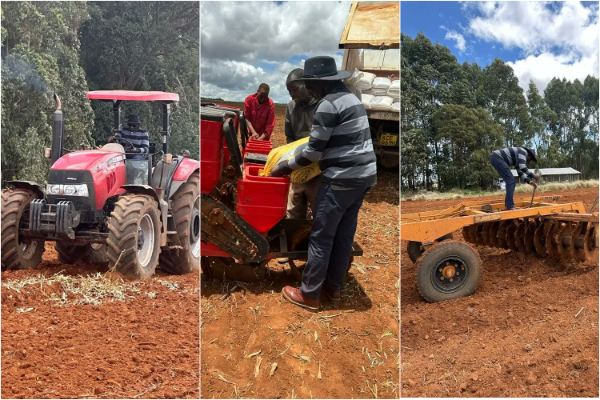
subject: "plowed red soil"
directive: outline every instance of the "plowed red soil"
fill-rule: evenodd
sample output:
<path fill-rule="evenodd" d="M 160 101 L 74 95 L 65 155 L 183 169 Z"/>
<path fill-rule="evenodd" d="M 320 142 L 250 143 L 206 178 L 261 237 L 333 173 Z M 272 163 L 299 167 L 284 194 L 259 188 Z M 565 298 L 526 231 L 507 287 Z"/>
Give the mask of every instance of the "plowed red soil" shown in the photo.
<path fill-rule="evenodd" d="M 320 313 L 312 313 L 282 300 L 280 293 L 284 285 L 300 286 L 290 273 L 289 266 L 282 266 L 275 262 L 270 262 L 271 276 L 263 282 L 235 286 L 234 282 L 213 281 L 209 282 L 201 280 L 201 394 L 203 398 L 391 398 L 399 396 L 398 286 L 399 282 L 398 247 L 398 172 L 380 172 L 377 185 L 368 195 L 360 212 L 356 239 L 364 249 L 365 255 L 357 258 L 343 289 L 341 305 L 334 305 L 324 300 Z M 283 131 L 285 107 L 276 105 L 276 126 L 272 139 L 276 146 L 284 144 L 285 138 Z M 231 103 L 239 108 L 243 105 Z"/>
<path fill-rule="evenodd" d="M 586 267 L 563 263 L 530 255 L 522 256 L 508 251 L 478 247 L 483 267 L 483 274 L 477 290 L 472 296 L 440 303 L 428 304 L 419 295 L 416 285 L 416 269 L 406 253 L 407 241 L 401 241 L 401 396 L 409 397 L 598 397 L 599 393 L 599 313 L 599 291 L 598 266 Z M 435 201 L 402 201 L 402 213 L 442 209 L 455 205 L 462 200 Z M 593 188 L 542 194 L 562 195 L 560 202 L 583 201 L 588 210 L 598 194 L 598 188 Z M 461 232 L 454 232 L 454 240 L 463 241 Z"/>
<path fill-rule="evenodd" d="M 105 273 L 106 268 L 80 264 L 62 266 L 52 245 L 47 244 L 43 263 L 34 270 L 2 272 L 2 322 L 1 331 L 2 371 L 1 392 L 2 398 L 199 398 L 199 274 L 172 276 L 159 273 L 152 279 L 142 282 L 128 283 L 123 286 L 130 296 L 121 302 L 110 297 L 104 298 L 99 305 L 70 303 L 82 299 L 79 295 L 65 294 L 64 302 L 58 301 L 65 291 L 60 283 L 34 285 L 21 288 L 19 292 L 5 287 L 6 283 L 36 278 L 40 275 L 49 278 L 58 273 L 66 279 L 80 279 L 77 275 L 87 276 L 98 272 Z"/>

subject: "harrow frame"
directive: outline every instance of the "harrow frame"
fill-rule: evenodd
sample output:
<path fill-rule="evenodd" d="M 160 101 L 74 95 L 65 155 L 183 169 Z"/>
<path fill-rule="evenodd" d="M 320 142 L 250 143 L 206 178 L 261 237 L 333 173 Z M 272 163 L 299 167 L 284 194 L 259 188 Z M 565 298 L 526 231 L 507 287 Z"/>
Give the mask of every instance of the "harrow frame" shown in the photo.
<path fill-rule="evenodd" d="M 564 261 L 571 260 L 582 263 L 598 262 L 599 232 L 599 213 L 587 213 L 582 202 L 556 204 L 561 196 L 539 196 L 534 198 L 518 200 L 514 203 L 518 210 L 504 211 L 504 199 L 463 202 L 448 209 L 400 215 L 401 239 L 409 241 L 408 252 L 418 269 L 417 285 L 422 296 L 429 302 L 442 301 L 469 295 L 475 291 L 482 272 L 480 257 L 471 245 L 492 247 L 526 253 L 535 253 L 542 257 L 550 256 Z M 452 233 L 461 229 L 466 243 L 452 241 Z"/>

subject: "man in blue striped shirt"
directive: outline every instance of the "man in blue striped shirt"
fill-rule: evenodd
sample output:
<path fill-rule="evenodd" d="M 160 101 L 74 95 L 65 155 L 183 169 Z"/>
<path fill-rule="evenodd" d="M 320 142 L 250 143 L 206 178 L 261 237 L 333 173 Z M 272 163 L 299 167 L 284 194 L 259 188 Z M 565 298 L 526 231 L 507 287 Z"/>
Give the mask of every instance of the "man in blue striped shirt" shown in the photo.
<path fill-rule="evenodd" d="M 520 147 L 510 147 L 500 150 L 495 150 L 490 157 L 490 162 L 502 177 L 506 185 L 505 210 L 513 210 L 517 209 L 514 204 L 513 198 L 515 187 L 515 180 L 510 169 L 511 165 L 515 167 L 520 178 L 537 189 L 537 183 L 531 181 L 531 179 L 539 180 L 539 176 L 530 171 L 527 167 L 526 163 L 530 161 L 537 162 L 535 154 L 531 149 Z"/>
<path fill-rule="evenodd" d="M 271 172 L 272 176 L 281 176 L 317 161 L 322 172 L 322 179 L 315 201 L 314 220 L 310 238 L 307 263 L 303 273 L 301 290 L 286 285 L 281 293 L 290 302 L 309 309 L 318 310 L 321 291 L 332 300 L 340 300 L 340 293 L 350 260 L 352 246 L 357 225 L 358 212 L 369 189 L 376 184 L 376 158 L 373 148 L 367 114 L 361 102 L 341 80 L 352 76 L 348 71 L 337 71 L 335 60 L 330 57 L 313 57 L 305 61 L 304 74 L 300 80 L 304 82 L 308 90 L 320 99 L 315 111 L 313 124 L 308 145 L 295 157 L 276 166 Z"/>
<path fill-rule="evenodd" d="M 128 116 L 127 121 L 128 128 L 123 128 L 118 132 L 118 137 L 125 139 L 132 144 L 133 148 L 131 149 L 127 149 L 126 152 L 140 153 L 135 155 L 127 155 L 127 159 L 144 159 L 146 154 L 149 152 L 149 133 L 139 127 L 141 123 L 138 115 L 132 114 Z M 108 141 L 113 141 L 112 138 Z"/>

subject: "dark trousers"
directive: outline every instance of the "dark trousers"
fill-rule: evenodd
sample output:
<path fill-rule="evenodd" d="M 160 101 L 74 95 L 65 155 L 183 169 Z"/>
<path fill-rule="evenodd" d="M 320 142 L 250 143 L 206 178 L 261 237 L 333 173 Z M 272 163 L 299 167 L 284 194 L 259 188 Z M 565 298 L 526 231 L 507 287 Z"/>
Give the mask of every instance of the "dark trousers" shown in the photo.
<path fill-rule="evenodd" d="M 337 291 L 341 290 L 347 270 L 357 225 L 358 213 L 366 194 L 370 188 L 342 190 L 332 188 L 331 184 L 323 183 L 318 189 L 315 202 L 315 210 L 313 214 L 314 221 L 311 233 L 308 251 L 308 260 L 303 273 L 301 289 L 303 296 L 310 299 L 318 299 L 324 282 L 332 290 Z"/>
<path fill-rule="evenodd" d="M 509 166 L 503 159 L 492 154 L 490 158 L 490 161 L 493 166 L 498 172 L 504 180 L 506 187 L 505 208 L 509 209 L 514 207 L 514 201 L 513 199 L 515 188 L 516 183 Z"/>

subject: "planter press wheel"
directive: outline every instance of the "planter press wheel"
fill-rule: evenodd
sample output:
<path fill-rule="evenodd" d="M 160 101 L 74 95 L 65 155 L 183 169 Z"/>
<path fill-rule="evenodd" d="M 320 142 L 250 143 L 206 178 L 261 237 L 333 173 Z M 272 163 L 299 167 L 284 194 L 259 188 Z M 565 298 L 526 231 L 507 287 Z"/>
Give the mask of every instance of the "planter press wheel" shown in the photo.
<path fill-rule="evenodd" d="M 407 251 L 409 255 L 410 260 L 414 263 L 416 263 L 418 259 L 422 256 L 425 251 L 425 248 L 421 242 L 409 241 L 407 247 Z M 436 239 L 435 242 L 441 242 L 447 240 L 452 240 L 454 235 L 450 234 L 445 235 L 440 238 Z"/>
<path fill-rule="evenodd" d="M 441 242 L 427 250 L 417 262 L 417 285 L 419 292 L 427 302 L 439 302 L 471 295 L 476 289 L 482 274 L 481 261 L 477 252 L 467 244 L 459 242 Z"/>

